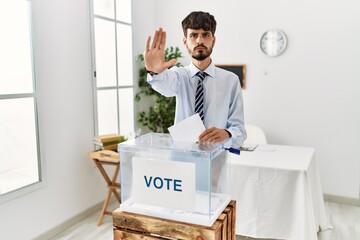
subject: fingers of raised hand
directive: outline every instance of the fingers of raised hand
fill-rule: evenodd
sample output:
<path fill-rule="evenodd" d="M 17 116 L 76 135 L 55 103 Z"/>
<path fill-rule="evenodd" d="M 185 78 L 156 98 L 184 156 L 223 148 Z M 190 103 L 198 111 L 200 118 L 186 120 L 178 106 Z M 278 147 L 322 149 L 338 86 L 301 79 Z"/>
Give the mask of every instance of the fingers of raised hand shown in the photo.
<path fill-rule="evenodd" d="M 165 48 L 166 38 L 166 32 L 164 31 L 162 31 L 160 42 L 159 47 L 160 50 L 163 50 Z"/>
<path fill-rule="evenodd" d="M 148 52 L 150 48 L 150 44 L 151 38 L 152 37 L 148 36 L 145 47 L 145 52 Z"/>
<path fill-rule="evenodd" d="M 151 50 L 152 49 L 156 48 L 156 43 L 158 38 L 159 32 L 159 30 L 157 30 L 154 32 L 152 44 L 151 46 Z"/>
<path fill-rule="evenodd" d="M 149 46 L 148 48 L 146 48 L 147 50 L 156 49 L 163 49 L 165 48 L 166 36 L 166 32 L 161 28 L 160 28 L 154 32 L 153 41 L 150 49 L 150 40 L 149 39 L 149 44 L 146 46 Z"/>

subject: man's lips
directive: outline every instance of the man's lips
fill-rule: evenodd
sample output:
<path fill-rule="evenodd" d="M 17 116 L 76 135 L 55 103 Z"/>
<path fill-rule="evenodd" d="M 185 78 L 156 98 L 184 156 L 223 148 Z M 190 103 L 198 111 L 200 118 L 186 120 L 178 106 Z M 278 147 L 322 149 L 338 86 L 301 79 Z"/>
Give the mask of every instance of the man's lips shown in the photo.
<path fill-rule="evenodd" d="M 194 50 L 206 50 L 206 47 L 204 46 L 198 46 L 197 48 L 196 46 Z"/>

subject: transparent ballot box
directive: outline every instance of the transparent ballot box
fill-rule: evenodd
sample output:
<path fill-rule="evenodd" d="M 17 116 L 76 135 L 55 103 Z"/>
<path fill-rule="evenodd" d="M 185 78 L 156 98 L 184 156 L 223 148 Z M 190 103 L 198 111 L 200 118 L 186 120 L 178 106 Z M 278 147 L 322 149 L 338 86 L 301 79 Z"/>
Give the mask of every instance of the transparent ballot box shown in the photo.
<path fill-rule="evenodd" d="M 228 151 L 226 150 L 231 144 L 229 139 L 221 143 L 200 143 L 174 142 L 169 134 L 150 133 L 129 141 L 118 144 L 121 162 L 120 172 L 121 190 L 121 199 L 120 210 L 140 214 L 207 226 L 211 226 L 223 211 L 230 201 L 229 183 L 230 175 Z"/>

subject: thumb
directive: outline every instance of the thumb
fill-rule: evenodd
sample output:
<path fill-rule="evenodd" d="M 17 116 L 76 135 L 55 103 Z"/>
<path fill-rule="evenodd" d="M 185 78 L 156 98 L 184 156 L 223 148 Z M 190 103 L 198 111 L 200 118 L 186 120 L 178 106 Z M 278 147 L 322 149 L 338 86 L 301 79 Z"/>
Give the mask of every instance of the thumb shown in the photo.
<path fill-rule="evenodd" d="M 173 59 L 169 60 L 169 61 L 165 63 L 167 69 L 168 68 L 169 68 L 176 64 L 177 59 L 176 61 L 176 59 Z"/>

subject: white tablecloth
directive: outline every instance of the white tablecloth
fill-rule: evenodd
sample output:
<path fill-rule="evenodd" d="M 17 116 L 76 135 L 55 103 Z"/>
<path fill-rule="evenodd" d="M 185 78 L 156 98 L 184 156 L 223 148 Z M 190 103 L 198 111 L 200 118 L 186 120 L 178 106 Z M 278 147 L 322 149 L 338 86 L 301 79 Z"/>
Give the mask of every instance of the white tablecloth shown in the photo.
<path fill-rule="evenodd" d="M 237 201 L 236 234 L 258 238 L 267 238 L 301 240 L 310 240 L 317 239 L 317 232 L 319 228 L 323 230 L 331 227 L 328 220 L 325 210 L 324 202 L 315 157 L 315 152 L 313 148 L 272 145 L 260 145 L 252 152 L 248 152 L 242 151 L 240 156 L 231 153 L 231 172 L 230 189 L 233 199 Z"/>

